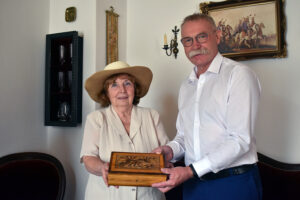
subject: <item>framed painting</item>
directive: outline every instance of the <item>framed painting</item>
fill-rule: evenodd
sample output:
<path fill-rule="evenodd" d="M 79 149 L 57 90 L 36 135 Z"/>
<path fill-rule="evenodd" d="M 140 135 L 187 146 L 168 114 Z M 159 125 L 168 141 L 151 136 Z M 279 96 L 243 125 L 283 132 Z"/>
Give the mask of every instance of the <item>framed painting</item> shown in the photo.
<path fill-rule="evenodd" d="M 274 57 L 279 58 L 286 57 L 287 52 L 285 38 L 286 21 L 283 10 L 284 4 L 284 0 L 227 0 L 229 1 L 217 2 L 200 3 L 200 8 L 201 12 L 210 15 L 215 21 L 218 30 L 222 31 L 221 40 L 219 46 L 219 50 L 222 55 L 237 60 L 243 60 L 261 57 Z"/>
<path fill-rule="evenodd" d="M 114 9 L 113 7 L 109 7 L 112 9 L 109 11 L 107 9 L 106 14 L 106 64 L 108 64 L 112 62 L 118 61 L 118 19 L 119 15 L 115 13 L 114 14 Z"/>

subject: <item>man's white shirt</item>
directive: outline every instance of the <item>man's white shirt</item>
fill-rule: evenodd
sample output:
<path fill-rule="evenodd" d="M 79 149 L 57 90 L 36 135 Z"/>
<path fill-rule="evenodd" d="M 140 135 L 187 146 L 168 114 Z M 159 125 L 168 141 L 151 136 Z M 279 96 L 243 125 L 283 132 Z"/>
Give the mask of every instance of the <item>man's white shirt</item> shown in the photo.
<path fill-rule="evenodd" d="M 172 148 L 174 155 L 172 162 L 178 160 L 184 156 L 186 165 L 192 164 L 199 177 L 209 172 L 217 172 L 225 168 L 255 163 L 257 161 L 257 157 L 254 133 L 255 120 L 258 106 L 261 88 L 258 78 L 252 70 L 246 66 L 242 64 L 226 58 L 218 53 L 206 72 L 200 75 L 199 80 L 196 75 L 197 69 L 196 66 L 189 76 L 182 84 L 179 92 L 178 105 L 179 111 L 176 124 L 177 130 L 177 134 L 173 141 L 167 144 Z"/>

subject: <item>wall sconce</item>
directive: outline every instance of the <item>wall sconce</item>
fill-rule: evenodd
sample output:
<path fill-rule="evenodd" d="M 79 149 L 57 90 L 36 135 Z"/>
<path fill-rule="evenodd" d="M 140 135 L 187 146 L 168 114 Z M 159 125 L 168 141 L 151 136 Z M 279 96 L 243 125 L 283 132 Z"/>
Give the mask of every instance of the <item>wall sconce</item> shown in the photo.
<path fill-rule="evenodd" d="M 180 29 L 179 28 L 178 30 L 176 25 L 172 31 L 174 35 L 174 39 L 171 39 L 170 44 L 169 46 L 167 42 L 167 37 L 165 33 L 164 38 L 164 44 L 163 48 L 166 52 L 167 57 L 168 56 L 171 56 L 173 52 L 176 60 L 177 56 L 177 55 L 179 51 L 177 47 L 178 47 L 177 39 L 177 35 Z M 168 52 L 169 48 L 170 50 L 168 54 Z"/>

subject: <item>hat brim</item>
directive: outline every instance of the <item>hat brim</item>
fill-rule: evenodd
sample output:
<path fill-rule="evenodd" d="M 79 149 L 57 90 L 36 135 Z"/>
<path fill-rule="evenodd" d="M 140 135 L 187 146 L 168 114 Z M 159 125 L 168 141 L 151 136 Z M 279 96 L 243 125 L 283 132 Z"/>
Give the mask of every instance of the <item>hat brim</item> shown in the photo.
<path fill-rule="evenodd" d="M 149 68 L 142 66 L 134 66 L 125 68 L 120 69 L 108 70 L 103 70 L 95 73 L 86 80 L 85 84 L 85 88 L 92 99 L 97 102 L 100 103 L 100 95 L 102 91 L 104 86 L 104 82 L 111 76 L 117 74 L 121 74 L 123 73 L 128 74 L 134 77 L 136 81 L 140 86 L 140 91 L 139 98 L 144 97 L 147 93 L 149 89 L 152 79 L 153 75 L 151 70 Z"/>

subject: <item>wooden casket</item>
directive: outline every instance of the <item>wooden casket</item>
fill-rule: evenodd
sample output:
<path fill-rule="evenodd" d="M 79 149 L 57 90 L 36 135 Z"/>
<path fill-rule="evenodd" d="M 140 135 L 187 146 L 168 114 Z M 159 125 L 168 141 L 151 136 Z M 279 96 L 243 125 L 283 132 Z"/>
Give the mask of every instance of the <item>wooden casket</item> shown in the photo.
<path fill-rule="evenodd" d="M 164 159 L 162 154 L 148 153 L 140 153 L 118 152 L 112 152 L 111 157 L 108 176 L 108 185 L 129 186 L 151 186 L 151 184 L 166 181 L 167 179 L 167 175 L 162 173 L 160 169 L 164 167 Z"/>

